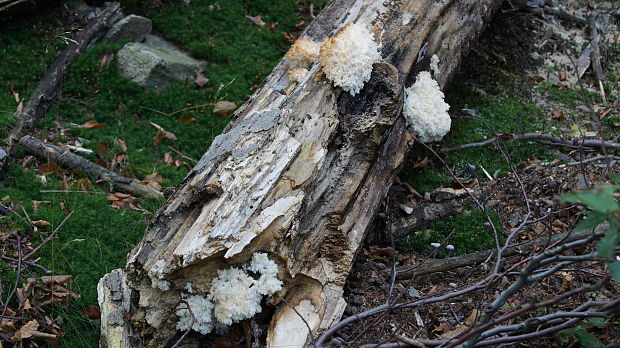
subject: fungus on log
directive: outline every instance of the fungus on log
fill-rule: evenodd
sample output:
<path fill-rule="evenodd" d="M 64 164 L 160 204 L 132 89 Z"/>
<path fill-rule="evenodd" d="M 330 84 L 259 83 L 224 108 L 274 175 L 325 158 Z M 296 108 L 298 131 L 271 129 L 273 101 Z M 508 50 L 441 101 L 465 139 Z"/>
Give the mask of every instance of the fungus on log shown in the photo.
<path fill-rule="evenodd" d="M 343 288 L 354 259 L 405 155 L 413 142 L 401 113 L 405 86 L 410 86 L 420 71 L 429 70 L 432 56 L 436 53 L 441 62 L 434 76 L 442 89 L 454 74 L 461 59 L 501 1 L 497 0 L 333 0 L 301 36 L 320 43 L 352 22 L 366 26 L 379 45 L 382 60 L 374 64 L 370 77 L 355 96 L 333 85 L 322 73 L 319 58 L 309 65 L 305 79 L 296 73 L 293 82 L 287 71 L 300 67 L 284 58 L 248 102 L 236 112 L 235 118 L 158 212 L 138 246 L 130 254 L 126 268 L 104 277 L 100 283 L 102 316 L 112 316 L 112 320 L 102 320 L 102 342 L 109 347 L 135 347 L 136 338 L 145 347 L 169 347 L 185 333 L 176 328 L 191 328 L 191 320 L 200 321 L 199 330 L 206 332 L 247 316 L 212 318 L 218 316 L 215 290 L 220 294 L 222 274 L 234 273 L 240 288 L 259 280 L 259 273 L 251 273 L 250 260 L 259 252 L 276 264 L 282 289 L 261 303 L 275 309 L 269 316 L 267 335 L 260 342 L 267 346 L 302 346 L 310 340 L 308 329 L 315 335 L 339 319 L 344 309 Z M 189 346 L 201 339 L 200 333 L 184 336 L 183 344 Z M 188 319 L 187 310 L 192 302 L 201 312 Z"/>

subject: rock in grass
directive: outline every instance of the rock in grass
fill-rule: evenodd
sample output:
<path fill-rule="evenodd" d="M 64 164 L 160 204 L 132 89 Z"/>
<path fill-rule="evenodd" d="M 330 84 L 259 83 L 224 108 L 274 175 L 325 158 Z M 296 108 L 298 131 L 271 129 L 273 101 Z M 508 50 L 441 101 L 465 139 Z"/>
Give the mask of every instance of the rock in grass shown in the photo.
<path fill-rule="evenodd" d="M 203 61 L 196 60 L 184 53 L 177 51 L 161 47 L 156 47 L 139 43 L 128 43 L 117 54 L 118 67 L 122 75 L 132 80 L 141 85 L 152 88 L 162 88 L 176 80 L 182 80 L 186 78 L 193 78 L 194 71 L 205 67 L 207 63 Z"/>
<path fill-rule="evenodd" d="M 151 32 L 152 28 L 152 21 L 148 18 L 135 15 L 130 15 L 115 23 L 108 31 L 102 41 L 106 43 L 114 43 L 124 41 L 140 42 L 144 40 L 145 36 Z"/>

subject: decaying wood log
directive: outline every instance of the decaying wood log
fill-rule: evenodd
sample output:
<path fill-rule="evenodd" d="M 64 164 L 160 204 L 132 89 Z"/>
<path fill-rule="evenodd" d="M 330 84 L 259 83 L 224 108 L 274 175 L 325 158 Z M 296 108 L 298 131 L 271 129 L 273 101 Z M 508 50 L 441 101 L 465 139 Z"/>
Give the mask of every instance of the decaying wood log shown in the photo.
<path fill-rule="evenodd" d="M 66 169 L 80 168 L 89 174 L 101 179 L 109 182 L 115 190 L 126 192 L 137 196 L 155 198 L 160 199 L 164 198 L 163 193 L 157 190 L 142 184 L 130 178 L 125 177 L 118 174 L 94 163 L 59 146 L 43 142 L 39 139 L 27 135 L 20 139 L 19 144 L 29 153 L 41 159 L 55 162 L 60 166 Z"/>
<path fill-rule="evenodd" d="M 178 321 L 177 307 L 189 291 L 198 296 L 208 293 L 218 270 L 243 266 L 256 251 L 265 253 L 278 265 L 283 287 L 267 304 L 276 308 L 268 324 L 265 346 L 303 346 L 309 339 L 309 327 L 315 335 L 339 319 L 345 307 L 342 297 L 345 281 L 368 228 L 385 197 L 404 157 L 413 142 L 402 117 L 403 87 L 411 85 L 420 71 L 429 69 L 431 55 L 438 54 L 441 66 L 435 77 L 443 88 L 453 75 L 462 58 L 501 0 L 404 0 L 385 2 L 381 0 L 333 0 L 302 35 L 317 42 L 332 36 L 348 22 L 366 24 L 381 44 L 382 62 L 375 64 L 371 78 L 356 97 L 332 86 L 322 75 L 319 62 L 315 62 L 306 78 L 298 84 L 288 81 L 288 59 L 281 61 L 261 87 L 236 114 L 236 118 L 215 141 L 196 166 L 159 211 L 139 244 L 130 254 L 124 273 L 129 292 L 123 296 L 101 298 L 102 316 L 125 313 L 123 322 L 109 321 L 102 328 L 102 342 L 109 347 L 127 347 L 128 338 L 117 334 L 133 332 L 147 348 L 170 346 L 183 334 L 175 328 Z M 183 343 L 191 347 L 202 338 L 197 334 L 189 334 Z M 102 292 L 111 282 L 107 275 L 101 282 Z M 130 304 L 130 308 L 114 305 L 109 301 Z"/>
<path fill-rule="evenodd" d="M 91 20 L 85 28 L 77 33 L 74 39 L 69 42 L 68 46 L 59 53 L 48 69 L 37 87 L 22 110 L 17 116 L 17 123 L 4 141 L 4 145 L 0 150 L 0 172 L 4 169 L 14 152 L 14 146 L 21 138 L 34 130 L 38 121 L 42 118 L 58 93 L 60 85 L 67 72 L 69 67 L 75 60 L 89 45 L 96 36 L 103 32 L 122 17 L 119 3 L 109 3 L 97 16 Z"/>

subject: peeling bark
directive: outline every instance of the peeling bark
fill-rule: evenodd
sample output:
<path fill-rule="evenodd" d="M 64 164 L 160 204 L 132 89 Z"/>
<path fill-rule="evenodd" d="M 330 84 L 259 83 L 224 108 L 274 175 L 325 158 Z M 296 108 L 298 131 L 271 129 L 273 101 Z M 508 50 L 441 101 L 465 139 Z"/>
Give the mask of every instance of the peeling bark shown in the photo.
<path fill-rule="evenodd" d="M 157 214 L 141 242 L 130 254 L 125 270 L 132 316 L 122 324 L 137 333 L 145 347 L 170 346 L 183 333 L 175 331 L 175 309 L 188 282 L 196 294 L 206 294 L 218 270 L 244 264 L 257 252 L 266 252 L 279 266 L 283 289 L 266 303 L 276 308 L 268 327 L 266 346 L 301 346 L 309 341 L 308 324 L 314 336 L 339 319 L 346 305 L 342 297 L 345 281 L 368 228 L 385 197 L 396 173 L 413 141 L 400 114 L 404 87 L 412 84 L 419 71 L 428 70 L 432 54 L 440 56 L 439 86 L 444 87 L 454 74 L 461 59 L 500 1 L 496 0 L 405 0 L 385 2 L 374 0 L 343 0 L 331 2 L 302 36 L 319 41 L 333 35 L 349 21 L 368 24 L 382 46 L 382 62 L 375 64 L 371 78 L 356 97 L 333 87 L 322 75 L 317 61 L 300 84 L 290 82 L 287 73 L 290 64 L 284 59 L 245 105 L 237 111 L 235 120 L 214 141 L 211 147 Z M 184 341 L 189 347 L 201 337 L 191 334 Z M 104 333 L 118 329 L 118 323 L 101 327 Z M 108 315 L 104 299 L 102 316 Z"/>

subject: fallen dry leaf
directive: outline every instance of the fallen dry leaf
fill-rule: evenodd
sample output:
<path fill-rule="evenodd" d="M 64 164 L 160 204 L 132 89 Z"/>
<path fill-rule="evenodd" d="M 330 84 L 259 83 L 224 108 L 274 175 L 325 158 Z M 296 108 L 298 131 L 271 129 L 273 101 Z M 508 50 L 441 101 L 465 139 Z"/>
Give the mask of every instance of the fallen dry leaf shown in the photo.
<path fill-rule="evenodd" d="M 54 162 L 48 162 L 48 163 L 38 166 L 37 169 L 44 173 L 42 174 L 48 175 L 56 173 L 60 171 L 60 167 Z"/>
<path fill-rule="evenodd" d="M 234 103 L 227 101 L 220 101 L 215 104 L 213 109 L 213 113 L 216 115 L 220 116 L 222 118 L 226 118 L 229 116 L 235 111 L 236 107 L 235 103 Z"/>
<path fill-rule="evenodd" d="M 123 153 L 127 152 L 128 148 L 125 141 L 121 139 L 117 139 L 117 141 L 121 147 L 121 149 Z"/>
<path fill-rule="evenodd" d="M 264 25 L 267 24 L 263 21 L 262 16 L 252 16 L 246 15 L 244 16 L 254 24 L 260 27 L 266 26 Z"/>
<path fill-rule="evenodd" d="M 551 115 L 553 119 L 560 120 L 565 120 L 565 117 L 563 111 L 555 109 L 551 111 Z"/>
<path fill-rule="evenodd" d="M 57 284 L 64 284 L 71 280 L 73 276 L 69 275 L 55 275 L 51 276 L 42 276 L 41 279 L 44 283 L 48 285 Z"/>
<path fill-rule="evenodd" d="M 37 320 L 31 320 L 22 326 L 14 335 L 14 336 L 10 338 L 15 341 L 20 341 L 26 338 L 32 337 L 33 333 L 38 329 L 39 324 Z"/>
<path fill-rule="evenodd" d="M 478 309 L 474 309 L 470 315 L 463 324 L 457 326 L 455 329 L 449 330 L 445 332 L 438 337 L 441 339 L 450 339 L 455 337 L 459 335 L 472 327 L 478 315 Z"/>
<path fill-rule="evenodd" d="M 171 152 L 166 152 L 165 154 L 164 152 L 163 162 L 168 165 L 173 166 L 174 161 L 172 156 Z"/>
<path fill-rule="evenodd" d="M 426 157 L 421 160 L 417 162 L 414 163 L 412 167 L 414 169 L 420 168 L 424 168 L 428 165 L 429 161 L 429 159 L 430 158 Z"/>
<path fill-rule="evenodd" d="M 101 314 L 100 309 L 99 307 L 92 305 L 87 305 L 82 312 L 83 316 L 90 318 L 95 320 L 100 319 Z"/>
<path fill-rule="evenodd" d="M 194 71 L 195 73 L 195 83 L 201 88 L 205 86 L 209 81 L 203 74 L 204 70 L 203 69 L 199 69 Z"/>
<path fill-rule="evenodd" d="M 192 114 L 188 113 L 180 117 L 175 121 L 177 122 L 184 123 L 189 122 L 196 121 L 196 119 Z"/>
<path fill-rule="evenodd" d="M 157 133 L 154 137 L 154 145 L 157 146 L 161 143 L 161 141 L 165 138 L 176 141 L 177 139 L 176 135 L 174 133 L 167 131 L 162 127 L 152 122 L 149 122 L 153 127 L 157 129 Z"/>
<path fill-rule="evenodd" d="M 83 124 L 84 128 L 90 129 L 93 128 L 104 128 L 104 126 L 100 124 L 96 121 L 92 120 L 93 121 L 87 121 L 87 122 Z"/>
<path fill-rule="evenodd" d="M 188 168 L 186 169 L 191 170 L 192 168 L 187 162 L 183 160 L 178 159 L 176 160 L 175 161 L 175 167 L 178 168 L 182 166 L 183 167 Z"/>
<path fill-rule="evenodd" d="M 91 184 L 91 181 L 87 178 L 81 178 L 75 181 L 75 182 L 81 190 L 86 191 L 90 188 Z"/>
<path fill-rule="evenodd" d="M 292 44 L 295 40 L 294 36 L 286 32 L 283 32 L 281 36 L 283 40 L 289 44 Z"/>
<path fill-rule="evenodd" d="M 34 220 L 33 219 L 32 224 L 37 227 L 51 226 L 51 223 L 45 220 Z"/>

